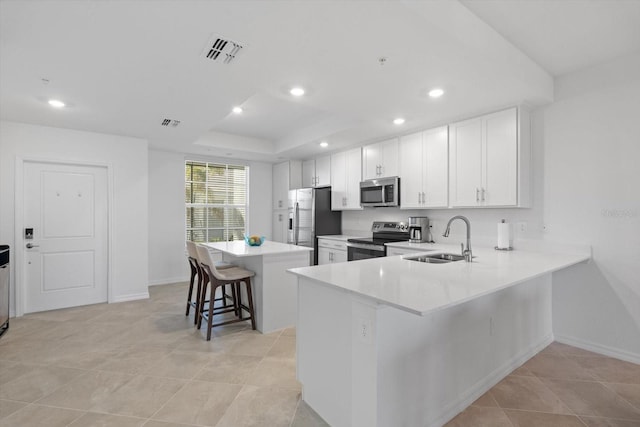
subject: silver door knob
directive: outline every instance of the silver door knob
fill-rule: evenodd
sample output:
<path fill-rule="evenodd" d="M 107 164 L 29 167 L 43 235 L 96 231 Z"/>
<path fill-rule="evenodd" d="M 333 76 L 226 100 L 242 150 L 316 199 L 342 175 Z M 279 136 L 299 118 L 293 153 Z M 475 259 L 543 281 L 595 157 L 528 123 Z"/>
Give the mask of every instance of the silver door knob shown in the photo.
<path fill-rule="evenodd" d="M 31 243 L 27 243 L 26 246 L 26 248 L 30 249 L 32 248 L 39 247 L 39 245 L 34 245 Z"/>

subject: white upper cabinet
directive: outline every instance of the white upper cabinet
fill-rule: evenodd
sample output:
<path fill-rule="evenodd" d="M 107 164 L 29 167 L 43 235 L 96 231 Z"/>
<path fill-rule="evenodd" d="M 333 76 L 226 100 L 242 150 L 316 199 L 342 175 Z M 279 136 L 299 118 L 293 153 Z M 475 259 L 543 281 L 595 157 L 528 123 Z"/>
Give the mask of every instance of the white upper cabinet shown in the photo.
<path fill-rule="evenodd" d="M 330 172 L 331 170 L 330 165 L 331 161 L 330 156 L 326 156 L 306 161 L 302 163 L 302 187 L 322 187 L 330 185 Z"/>
<path fill-rule="evenodd" d="M 273 165 L 272 185 L 273 203 L 273 209 L 288 209 L 288 191 L 292 189 L 302 188 L 301 162 L 297 161 L 288 161 Z"/>
<path fill-rule="evenodd" d="M 361 180 L 362 160 L 362 151 L 360 147 L 358 148 L 338 153 L 331 155 L 331 198 L 332 210 L 346 210 L 361 209 L 359 197 L 359 184 Z"/>
<path fill-rule="evenodd" d="M 450 207 L 474 207 L 478 206 L 495 207 L 528 207 L 530 194 L 530 133 L 528 111 L 513 108 L 449 125 L 450 143 L 450 184 L 449 189 Z"/>
<path fill-rule="evenodd" d="M 363 179 L 373 179 L 383 177 L 398 176 L 398 155 L 398 137 L 392 139 L 369 145 L 363 147 Z"/>
<path fill-rule="evenodd" d="M 401 137 L 399 147 L 399 158 L 400 167 L 402 172 L 400 176 L 400 202 L 401 208 L 422 208 L 423 177 L 422 132 Z"/>
<path fill-rule="evenodd" d="M 331 174 L 330 176 L 331 168 L 331 163 L 330 156 L 323 156 L 315 159 L 316 182 L 315 186 L 329 186 L 330 182 Z"/>
<path fill-rule="evenodd" d="M 303 162 L 302 165 L 302 187 L 304 188 L 313 187 L 316 179 L 315 168 L 315 159 L 311 159 Z"/>
<path fill-rule="evenodd" d="M 423 132 L 423 193 L 422 201 L 424 206 L 432 208 L 437 207 L 447 207 L 449 202 L 448 198 L 449 162 L 449 147 L 448 128 L 445 126 Z"/>
<path fill-rule="evenodd" d="M 401 199 L 401 208 L 432 208 L 448 206 L 448 136 L 446 127 L 441 127 L 401 137 L 400 143 Z"/>

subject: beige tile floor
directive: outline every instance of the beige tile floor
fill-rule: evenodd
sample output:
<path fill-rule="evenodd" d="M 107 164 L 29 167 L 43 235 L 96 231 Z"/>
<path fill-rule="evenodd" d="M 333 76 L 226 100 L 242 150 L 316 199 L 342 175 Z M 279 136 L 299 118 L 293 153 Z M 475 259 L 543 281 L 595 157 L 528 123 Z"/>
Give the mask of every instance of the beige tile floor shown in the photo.
<path fill-rule="evenodd" d="M 208 426 L 231 427 L 258 426 L 311 427 L 328 425 L 300 399 L 300 385 L 295 378 L 295 330 L 289 329 L 265 335 L 253 331 L 243 323 L 214 329 L 214 337 L 207 343 L 193 325 L 193 316 L 184 317 L 185 284 L 150 287 L 151 299 L 110 305 L 104 304 L 33 314 L 12 320 L 10 330 L 0 341 L 0 427 L 64 426 L 77 427 L 141 426 L 152 427 Z M 554 343 L 502 381 L 449 423 L 447 427 L 640 427 L 640 366 L 600 356 L 558 343 Z"/>

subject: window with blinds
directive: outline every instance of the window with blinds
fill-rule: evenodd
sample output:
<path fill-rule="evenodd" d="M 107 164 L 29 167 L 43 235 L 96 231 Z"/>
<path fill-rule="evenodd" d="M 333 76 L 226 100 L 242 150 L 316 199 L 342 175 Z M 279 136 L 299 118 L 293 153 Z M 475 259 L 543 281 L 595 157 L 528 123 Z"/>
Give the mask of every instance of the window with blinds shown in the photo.
<path fill-rule="evenodd" d="M 187 161 L 185 165 L 186 238 L 196 242 L 212 242 L 238 240 L 242 239 L 247 228 L 248 208 L 247 196 L 248 176 L 248 167 L 244 166 Z"/>

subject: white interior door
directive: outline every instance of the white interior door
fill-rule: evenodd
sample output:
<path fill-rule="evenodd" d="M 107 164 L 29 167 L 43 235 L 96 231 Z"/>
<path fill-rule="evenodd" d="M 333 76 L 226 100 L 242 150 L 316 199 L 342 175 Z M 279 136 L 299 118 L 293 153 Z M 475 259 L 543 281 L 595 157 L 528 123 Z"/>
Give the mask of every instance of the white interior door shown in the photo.
<path fill-rule="evenodd" d="M 24 280 L 25 313 L 104 302 L 108 299 L 107 277 L 108 253 L 107 243 L 108 220 L 107 169 L 103 167 L 84 166 L 50 163 L 24 162 L 24 213 L 23 224 L 26 229 L 33 229 L 33 239 L 24 239 Z M 24 236 L 26 230 L 18 230 Z"/>

